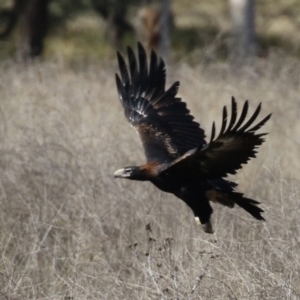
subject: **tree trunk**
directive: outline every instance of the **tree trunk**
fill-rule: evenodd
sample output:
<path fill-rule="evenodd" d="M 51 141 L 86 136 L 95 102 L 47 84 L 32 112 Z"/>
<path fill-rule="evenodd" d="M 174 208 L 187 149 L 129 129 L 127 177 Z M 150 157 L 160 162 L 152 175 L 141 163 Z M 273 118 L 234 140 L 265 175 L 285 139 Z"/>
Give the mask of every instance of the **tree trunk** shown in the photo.
<path fill-rule="evenodd" d="M 0 39 L 2 38 L 6 38 L 11 34 L 13 30 L 16 26 L 20 15 L 22 12 L 24 8 L 25 4 L 26 1 L 14 0 L 13 4 L 11 9 L 2 9 L 0 12 L 0 22 L 2 26 L 1 27 L 2 30 L 0 34 Z"/>
<path fill-rule="evenodd" d="M 126 1 L 120 0 L 113 1 L 109 0 L 92 0 L 92 4 L 97 13 L 106 21 L 107 25 L 106 34 L 110 43 L 114 48 L 120 48 L 120 43 L 127 32 L 133 31 L 131 24 L 126 20 L 128 5 Z"/>
<path fill-rule="evenodd" d="M 232 36 L 230 46 L 230 62 L 233 66 L 238 67 L 247 66 L 252 65 L 256 53 L 255 32 L 255 14 L 254 12 L 255 0 L 229 0 L 231 13 L 232 27 Z"/>
<path fill-rule="evenodd" d="M 160 49 L 160 55 L 165 59 L 163 60 L 167 61 L 169 52 L 170 44 L 170 33 L 171 15 L 170 0 L 162 0 L 162 4 L 161 23 L 161 30 Z"/>
<path fill-rule="evenodd" d="M 138 40 L 144 45 L 148 53 L 150 54 L 150 51 L 153 50 L 158 53 L 160 52 L 161 30 L 161 21 L 162 9 L 160 5 L 155 3 L 151 4 L 142 5 L 139 9 L 137 13 L 136 32 Z"/>
<path fill-rule="evenodd" d="M 18 44 L 18 58 L 22 60 L 26 60 L 30 58 L 38 56 L 42 54 L 44 46 L 44 39 L 46 35 L 48 27 L 48 6 L 49 0 L 27 0 L 23 10 L 20 16 L 19 24 L 20 30 L 20 36 Z M 26 1 L 24 0 L 15 0 L 18 1 Z"/>
<path fill-rule="evenodd" d="M 170 44 L 170 32 L 172 28 L 173 24 L 173 16 L 170 4 L 170 0 L 163 0 L 159 1 L 154 1 L 149 4 L 142 4 L 137 13 L 137 21 L 135 25 L 135 28 L 138 40 L 143 44 L 149 53 L 152 49 L 160 56 L 167 60 L 169 52 Z"/>

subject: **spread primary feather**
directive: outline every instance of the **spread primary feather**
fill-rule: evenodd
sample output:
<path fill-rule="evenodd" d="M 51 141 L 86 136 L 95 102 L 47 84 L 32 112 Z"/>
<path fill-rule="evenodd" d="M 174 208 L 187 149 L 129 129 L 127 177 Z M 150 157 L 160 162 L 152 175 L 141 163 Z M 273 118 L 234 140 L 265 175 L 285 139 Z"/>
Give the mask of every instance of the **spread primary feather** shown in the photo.
<path fill-rule="evenodd" d="M 264 220 L 261 214 L 263 210 L 258 206 L 259 202 L 255 200 L 247 198 L 241 193 L 236 192 L 236 184 L 222 178 L 230 174 L 234 174 L 256 154 L 258 148 L 264 141 L 264 133 L 255 133 L 270 119 L 271 113 L 257 123 L 253 125 L 261 110 L 261 103 L 249 119 L 245 122 L 248 112 L 248 100 L 244 104 L 239 118 L 237 104 L 233 96 L 231 103 L 231 116 L 228 117 L 227 107 L 223 108 L 222 122 L 220 131 L 216 138 L 215 122 L 213 122 L 211 137 L 207 144 L 204 131 L 194 119 L 184 102 L 176 96 L 179 88 L 179 82 L 175 82 L 170 88 L 166 89 L 166 71 L 164 62 L 152 51 L 150 57 L 149 68 L 146 52 L 139 42 L 137 59 L 132 49 L 128 47 L 127 51 L 128 59 L 128 67 L 121 53 L 117 53 L 120 75 L 116 74 L 116 83 L 120 101 L 124 109 L 125 115 L 131 126 L 135 128 L 142 142 L 147 162 L 144 165 L 124 168 L 115 172 L 115 176 L 134 180 L 149 181 L 162 190 L 173 194 L 186 203 L 192 210 L 196 219 L 200 221 L 204 230 L 208 233 L 212 233 L 211 216 L 213 211 L 210 205 L 210 201 L 217 202 L 228 207 L 233 207 L 236 203 L 258 220 Z"/>

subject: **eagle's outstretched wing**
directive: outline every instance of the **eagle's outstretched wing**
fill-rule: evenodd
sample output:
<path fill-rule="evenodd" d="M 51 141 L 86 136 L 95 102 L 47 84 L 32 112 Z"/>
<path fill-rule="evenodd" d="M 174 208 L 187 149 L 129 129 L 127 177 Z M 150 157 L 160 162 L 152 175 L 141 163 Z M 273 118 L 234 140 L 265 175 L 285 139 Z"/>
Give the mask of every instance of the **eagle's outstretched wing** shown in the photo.
<path fill-rule="evenodd" d="M 179 86 L 179 82 L 175 82 L 168 90 L 165 90 L 166 74 L 165 65 L 162 59 L 158 59 L 155 53 L 151 51 L 150 64 L 148 68 L 146 52 L 140 43 L 138 43 L 138 62 L 135 56 L 132 49 L 128 47 L 128 53 L 129 69 L 120 53 L 117 52 L 120 71 L 120 76 L 116 73 L 116 82 L 120 100 L 124 108 L 126 117 L 129 122 L 136 130 L 142 142 L 146 157 L 148 162 L 168 163 L 181 156 L 189 150 L 201 146 L 205 143 L 205 137 L 204 132 L 193 119 L 186 105 L 181 99 L 176 96 Z"/>
<path fill-rule="evenodd" d="M 181 178 L 185 173 L 188 178 L 211 179 L 221 178 L 229 174 L 235 174 L 237 170 L 241 168 L 242 164 L 246 164 L 251 157 L 255 157 L 257 147 L 263 143 L 265 133 L 259 134 L 255 132 L 262 127 L 270 118 L 271 114 L 267 116 L 252 128 L 253 123 L 257 117 L 261 109 L 261 103 L 257 108 L 248 121 L 244 123 L 248 110 L 248 100 L 244 104 L 241 115 L 237 121 L 237 105 L 235 99 L 232 97 L 232 105 L 231 118 L 227 128 L 227 110 L 224 106 L 223 113 L 223 117 L 221 131 L 215 140 L 215 124 L 213 123 L 210 142 L 201 147 L 191 150 L 167 166 L 161 171 L 161 175 L 166 174 L 172 174 L 175 178 L 178 174 Z"/>

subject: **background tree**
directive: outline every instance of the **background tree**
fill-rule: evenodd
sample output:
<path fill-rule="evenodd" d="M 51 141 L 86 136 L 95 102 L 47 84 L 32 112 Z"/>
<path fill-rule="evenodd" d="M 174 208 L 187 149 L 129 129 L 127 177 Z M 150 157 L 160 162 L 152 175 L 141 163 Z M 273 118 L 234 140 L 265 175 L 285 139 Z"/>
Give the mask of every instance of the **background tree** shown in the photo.
<path fill-rule="evenodd" d="M 170 42 L 170 30 L 172 19 L 170 3 L 170 0 L 163 0 L 162 3 L 162 9 L 160 29 L 161 30 L 160 51 L 161 56 L 166 60 L 167 60 L 169 52 Z"/>
<path fill-rule="evenodd" d="M 26 1 L 14 0 L 11 8 L 5 8 L 0 10 L 0 21 L 1 27 L 0 38 L 2 39 L 8 37 L 17 24 L 18 19 L 26 4 Z"/>
<path fill-rule="evenodd" d="M 170 30 L 173 24 L 173 17 L 169 0 L 164 0 L 162 1 L 143 1 L 138 10 L 137 14 L 136 31 L 138 40 L 141 41 L 146 48 L 148 52 L 153 49 L 161 56 L 166 60 L 169 52 L 170 42 Z"/>
<path fill-rule="evenodd" d="M 2 29 L 0 33 L 0 38 L 7 38 L 17 26 L 18 30 L 17 47 L 17 54 L 20 59 L 25 60 L 42 54 L 44 46 L 44 40 L 47 34 L 49 28 L 62 27 L 69 19 L 89 10 L 95 10 L 104 19 L 107 24 L 106 33 L 109 41 L 114 47 L 118 47 L 120 42 L 126 33 L 132 31 L 132 26 L 127 20 L 127 15 L 128 7 L 133 4 L 139 2 L 138 0 L 126 0 L 122 1 L 112 0 L 75 0 L 71 1 L 53 0 L 14 0 L 12 7 L 9 9 L 4 9 L 0 10 Z"/>
<path fill-rule="evenodd" d="M 27 58 L 32 57 L 38 56 L 43 53 L 44 45 L 44 40 L 46 36 L 48 28 L 48 8 L 49 0 L 27 0 L 24 5 L 22 11 L 20 15 L 20 35 L 18 43 L 18 55 L 22 60 L 26 60 Z M 16 0 L 16 2 L 20 2 L 23 0 Z"/>
<path fill-rule="evenodd" d="M 249 65 L 250 61 L 251 63 L 256 53 L 255 30 L 255 15 L 254 11 L 255 1 L 253 0 L 229 0 L 231 16 L 232 24 L 232 35 L 231 42 L 229 46 L 230 50 L 230 61 L 233 66 Z"/>
<path fill-rule="evenodd" d="M 146 48 L 149 53 L 152 49 L 157 52 L 159 51 L 159 47 L 161 38 L 161 25 L 162 7 L 156 3 L 147 3 L 140 6 L 137 12 L 137 21 L 135 25 L 136 32 L 137 38 Z"/>
<path fill-rule="evenodd" d="M 106 33 L 109 40 L 111 44 L 115 47 L 119 47 L 120 42 L 123 38 L 127 32 L 132 32 L 133 30 L 132 25 L 128 22 L 127 17 L 126 19 L 129 6 L 133 4 L 138 1 L 132 0 L 123 1 L 113 0 L 91 0 L 93 7 L 101 17 L 105 20 L 107 24 L 107 28 Z"/>

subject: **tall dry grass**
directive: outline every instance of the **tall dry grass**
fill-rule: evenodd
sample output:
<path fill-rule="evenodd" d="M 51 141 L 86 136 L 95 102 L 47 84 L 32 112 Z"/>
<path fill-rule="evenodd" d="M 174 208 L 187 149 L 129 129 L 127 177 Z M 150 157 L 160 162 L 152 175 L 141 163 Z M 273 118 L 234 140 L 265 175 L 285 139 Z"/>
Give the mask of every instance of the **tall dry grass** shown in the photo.
<path fill-rule="evenodd" d="M 300 63 L 277 54 L 259 63 L 256 70 L 243 74 L 235 74 L 225 65 L 189 67 L 182 62 L 168 67 L 168 81 L 181 80 L 180 94 L 187 103 L 193 114 L 209 134 L 213 119 L 220 125 L 222 105 L 230 105 L 230 97 L 235 94 L 240 108 L 245 99 L 250 99 L 251 110 L 263 101 L 262 116 L 273 111 L 273 117 L 263 130 L 271 133 L 260 150 L 257 159 L 253 160 L 234 178 L 246 195 L 261 201 L 267 222 L 258 222 L 239 208 L 230 209 L 219 206 L 214 207 L 213 222 L 216 232 L 213 236 L 205 234 L 196 224 L 189 208 L 176 197 L 158 191 L 149 183 L 114 180 L 112 175 L 115 170 L 126 165 L 139 164 L 144 161 L 143 152 L 137 136 L 127 124 L 117 97 L 114 80 L 117 64 L 82 63 L 72 67 L 65 65 L 63 61 L 46 62 L 23 66 L 8 62 L 2 63 L 0 77 L 0 208 L 0 299 L 255 299 L 300 299 L 299 207 L 300 93 Z"/>

